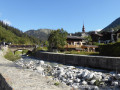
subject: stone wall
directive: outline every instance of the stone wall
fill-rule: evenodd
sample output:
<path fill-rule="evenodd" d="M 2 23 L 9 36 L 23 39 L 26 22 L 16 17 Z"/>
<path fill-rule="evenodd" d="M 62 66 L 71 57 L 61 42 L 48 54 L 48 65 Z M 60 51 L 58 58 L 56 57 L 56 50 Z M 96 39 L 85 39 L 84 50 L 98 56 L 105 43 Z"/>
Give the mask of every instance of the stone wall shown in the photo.
<path fill-rule="evenodd" d="M 35 57 L 36 57 L 43 60 L 53 61 L 65 64 L 75 65 L 77 66 L 81 66 L 95 68 L 104 69 L 111 70 L 115 70 L 120 71 L 120 57 L 114 57 L 98 56 L 93 56 L 83 55 L 67 54 L 61 54 L 49 52 L 43 52 L 37 51 Z"/>
<path fill-rule="evenodd" d="M 2 75 L 0 73 L 0 90 L 13 90 L 8 84 Z"/>

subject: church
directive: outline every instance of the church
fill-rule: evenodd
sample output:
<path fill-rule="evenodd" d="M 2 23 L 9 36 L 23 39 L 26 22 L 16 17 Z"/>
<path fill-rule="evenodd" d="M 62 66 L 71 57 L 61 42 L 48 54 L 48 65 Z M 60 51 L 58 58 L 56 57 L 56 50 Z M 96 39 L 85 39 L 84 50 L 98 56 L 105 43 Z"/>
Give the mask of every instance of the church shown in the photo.
<path fill-rule="evenodd" d="M 82 29 L 81 37 L 83 37 L 83 38 L 88 36 L 88 35 L 85 31 L 84 23 Z"/>

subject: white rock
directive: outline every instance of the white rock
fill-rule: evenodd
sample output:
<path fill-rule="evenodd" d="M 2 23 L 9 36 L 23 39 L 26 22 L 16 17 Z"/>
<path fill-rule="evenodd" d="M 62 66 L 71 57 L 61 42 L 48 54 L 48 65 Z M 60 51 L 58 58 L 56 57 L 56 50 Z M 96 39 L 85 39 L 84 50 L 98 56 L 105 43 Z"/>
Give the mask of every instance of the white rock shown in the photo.
<path fill-rule="evenodd" d="M 87 85 L 87 82 L 86 81 L 82 81 L 81 85 L 82 84 L 83 85 Z"/>
<path fill-rule="evenodd" d="M 75 82 L 79 83 L 81 80 L 78 78 L 74 80 Z"/>
<path fill-rule="evenodd" d="M 113 86 L 117 86 L 118 85 L 118 81 L 113 81 L 112 84 Z"/>
<path fill-rule="evenodd" d="M 74 69 L 76 67 L 72 66 L 67 66 L 68 69 Z"/>
<path fill-rule="evenodd" d="M 95 85 L 94 90 L 99 90 L 98 86 L 96 86 Z"/>
<path fill-rule="evenodd" d="M 115 77 L 116 79 L 120 79 L 120 74 L 116 74 Z"/>
<path fill-rule="evenodd" d="M 79 85 L 79 83 L 73 83 L 72 87 L 75 89 L 78 89 Z"/>
<path fill-rule="evenodd" d="M 44 61 L 41 60 L 40 63 L 40 65 L 44 65 Z"/>
<path fill-rule="evenodd" d="M 32 62 L 31 60 L 29 64 L 34 64 L 33 60 Z"/>
<path fill-rule="evenodd" d="M 85 78 L 88 74 L 89 73 L 85 71 L 82 73 L 82 77 Z"/>
<path fill-rule="evenodd" d="M 74 81 L 69 79 L 68 78 L 67 83 L 72 84 L 73 82 Z"/>
<path fill-rule="evenodd" d="M 64 78 L 61 80 L 64 82 L 68 81 Z"/>
<path fill-rule="evenodd" d="M 101 75 L 94 75 L 94 79 L 97 80 L 101 81 L 102 77 Z"/>
<path fill-rule="evenodd" d="M 90 83 L 92 85 L 97 81 L 95 80 L 91 80 Z"/>
<path fill-rule="evenodd" d="M 36 68 L 39 73 L 43 73 L 44 69 L 40 66 L 36 67 Z"/>
<path fill-rule="evenodd" d="M 86 79 L 88 80 L 93 78 L 94 74 L 95 73 L 89 73 L 88 75 L 87 73 Z"/>

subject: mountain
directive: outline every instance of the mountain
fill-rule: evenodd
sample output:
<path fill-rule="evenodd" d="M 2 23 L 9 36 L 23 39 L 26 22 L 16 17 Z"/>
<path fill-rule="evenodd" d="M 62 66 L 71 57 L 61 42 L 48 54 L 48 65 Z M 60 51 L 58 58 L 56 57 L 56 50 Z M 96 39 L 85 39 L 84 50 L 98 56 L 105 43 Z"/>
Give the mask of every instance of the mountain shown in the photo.
<path fill-rule="evenodd" d="M 40 40 L 34 37 L 30 36 L 29 36 L 18 29 L 13 27 L 14 26 L 10 26 L 6 24 L 2 21 L 0 21 L 0 42 L 6 41 L 5 42 L 9 43 L 9 42 L 13 44 L 40 44 Z"/>
<path fill-rule="evenodd" d="M 102 32 L 105 31 L 107 32 L 111 30 L 112 28 L 116 31 L 120 29 L 120 17 L 115 20 L 110 24 L 102 30 Z"/>
<path fill-rule="evenodd" d="M 52 30 L 50 29 L 39 29 L 37 30 L 29 30 L 24 33 L 28 34 L 29 36 L 33 36 L 40 39 L 40 40 L 45 41 L 47 40 L 49 35 Z"/>

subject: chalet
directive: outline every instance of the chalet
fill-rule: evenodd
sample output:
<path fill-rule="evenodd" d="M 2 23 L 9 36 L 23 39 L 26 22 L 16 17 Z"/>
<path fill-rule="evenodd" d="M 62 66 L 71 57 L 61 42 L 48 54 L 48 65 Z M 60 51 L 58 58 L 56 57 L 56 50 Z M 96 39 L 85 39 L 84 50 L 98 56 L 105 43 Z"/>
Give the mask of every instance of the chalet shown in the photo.
<path fill-rule="evenodd" d="M 120 41 L 119 38 L 120 40 L 120 29 L 115 33 L 116 35 L 116 40 L 119 41 Z"/>
<path fill-rule="evenodd" d="M 73 49 L 80 48 L 85 42 L 84 43 L 84 38 L 76 36 L 67 36 L 67 45 L 64 47 L 68 49 Z"/>
<path fill-rule="evenodd" d="M 99 47 L 91 45 L 86 45 L 87 42 L 86 41 L 84 37 L 88 36 L 88 34 L 86 34 L 84 24 L 83 25 L 82 32 L 81 36 L 71 36 L 73 35 L 67 36 L 67 45 L 65 45 L 66 50 L 71 50 L 84 51 L 89 51 L 87 52 L 91 51 L 95 51 L 95 49 Z"/>
<path fill-rule="evenodd" d="M 90 35 L 92 39 L 92 42 L 100 42 L 100 38 L 101 39 L 103 35 L 98 33 L 96 32 L 98 31 L 93 31 L 93 33 L 92 31 Z"/>

